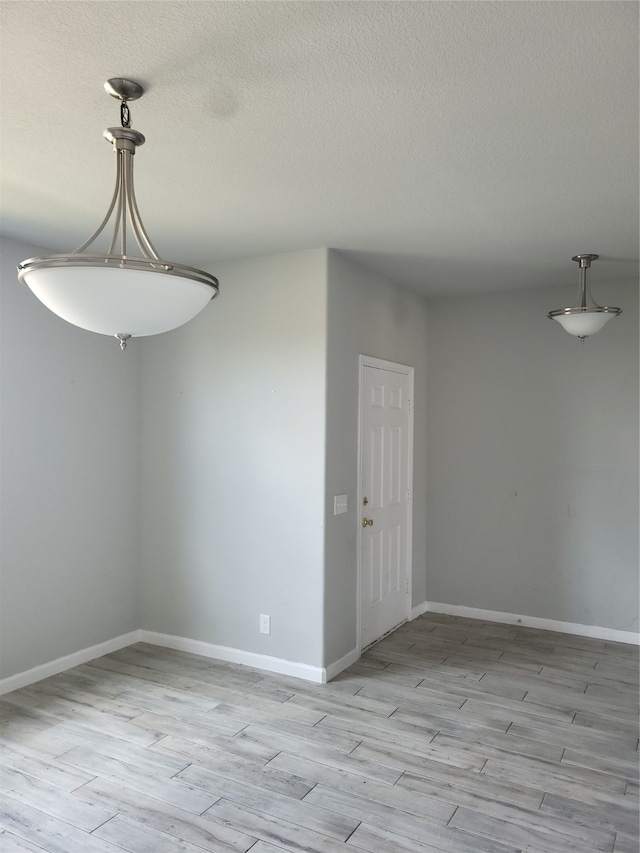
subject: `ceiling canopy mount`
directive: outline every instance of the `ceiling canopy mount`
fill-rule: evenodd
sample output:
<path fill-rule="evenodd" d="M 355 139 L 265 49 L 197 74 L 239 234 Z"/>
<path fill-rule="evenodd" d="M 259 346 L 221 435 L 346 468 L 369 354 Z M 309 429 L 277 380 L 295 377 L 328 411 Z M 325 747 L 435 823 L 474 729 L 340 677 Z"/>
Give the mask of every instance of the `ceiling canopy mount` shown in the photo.
<path fill-rule="evenodd" d="M 104 87 L 107 93 L 118 100 L 125 101 L 131 101 L 139 99 L 143 95 L 144 91 L 142 85 L 134 81 L 123 78 L 111 78 L 105 82 Z"/>

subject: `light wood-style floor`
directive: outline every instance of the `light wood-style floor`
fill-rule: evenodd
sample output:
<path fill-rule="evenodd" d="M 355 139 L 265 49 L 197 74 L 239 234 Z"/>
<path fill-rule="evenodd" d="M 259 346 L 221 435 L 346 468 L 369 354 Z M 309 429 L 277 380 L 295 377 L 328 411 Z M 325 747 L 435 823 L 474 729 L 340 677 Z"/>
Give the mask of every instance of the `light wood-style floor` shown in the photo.
<path fill-rule="evenodd" d="M 319 685 L 142 644 L 108 655 L 0 699 L 0 850 L 4 853 L 203 853 L 245 853 L 413 853 L 435 851 L 454 853 L 550 853 L 602 851 L 638 853 L 638 649 L 632 646 L 430 613 L 398 629 L 329 685 Z"/>

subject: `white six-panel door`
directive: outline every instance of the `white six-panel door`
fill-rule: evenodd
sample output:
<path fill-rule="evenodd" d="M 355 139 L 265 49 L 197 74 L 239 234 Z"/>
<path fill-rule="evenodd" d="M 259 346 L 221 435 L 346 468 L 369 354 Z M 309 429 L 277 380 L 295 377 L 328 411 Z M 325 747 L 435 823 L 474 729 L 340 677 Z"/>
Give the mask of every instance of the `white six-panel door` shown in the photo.
<path fill-rule="evenodd" d="M 410 613 L 410 530 L 411 526 L 412 396 L 413 374 L 411 368 L 361 357 L 360 418 L 360 475 L 359 514 L 360 558 L 360 643 L 362 650 L 407 619 Z"/>

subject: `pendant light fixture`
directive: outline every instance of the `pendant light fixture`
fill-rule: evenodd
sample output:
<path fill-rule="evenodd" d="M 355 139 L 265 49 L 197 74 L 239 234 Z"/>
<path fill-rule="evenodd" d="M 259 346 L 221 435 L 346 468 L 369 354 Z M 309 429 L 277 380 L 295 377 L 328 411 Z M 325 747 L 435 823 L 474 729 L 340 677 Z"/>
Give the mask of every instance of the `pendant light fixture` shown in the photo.
<path fill-rule="evenodd" d="M 587 271 L 593 261 L 598 259 L 598 254 L 578 254 L 571 259 L 579 263 L 579 287 L 578 296 L 573 306 L 548 312 L 548 317 L 558 321 L 569 334 L 579 337 L 583 344 L 587 336 L 595 334 L 613 317 L 622 313 L 622 309 L 616 307 L 600 306 L 593 301 L 587 283 Z"/>
<path fill-rule="evenodd" d="M 18 265 L 18 276 L 45 306 L 63 319 L 86 330 L 116 337 L 123 351 L 131 337 L 154 335 L 179 327 L 193 318 L 218 294 L 218 280 L 207 272 L 160 258 L 143 226 L 135 196 L 133 178 L 133 157 L 137 148 L 145 143 L 145 136 L 131 128 L 131 117 L 128 103 L 141 97 L 143 89 L 137 82 L 114 77 L 105 83 L 106 92 L 120 101 L 121 126 L 108 128 L 103 135 L 112 144 L 116 159 L 115 189 L 105 217 L 98 228 L 85 243 L 70 253 L 26 260 Z M 106 254 L 88 250 L 111 222 L 110 238 Z M 133 242 L 137 248 L 131 253 Z"/>

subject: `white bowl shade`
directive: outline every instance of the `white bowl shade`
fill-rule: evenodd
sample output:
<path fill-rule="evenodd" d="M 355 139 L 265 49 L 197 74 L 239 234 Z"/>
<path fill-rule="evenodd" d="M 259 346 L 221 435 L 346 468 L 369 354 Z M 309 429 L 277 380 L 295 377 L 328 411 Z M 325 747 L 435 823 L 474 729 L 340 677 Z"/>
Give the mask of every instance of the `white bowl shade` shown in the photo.
<path fill-rule="evenodd" d="M 208 303 L 215 294 L 214 290 L 205 283 L 176 275 L 133 269 L 86 267 L 60 267 L 25 270 L 22 275 L 24 281 L 39 300 L 55 314 L 70 323 L 92 332 L 107 335 L 125 334 L 133 337 L 155 335 L 177 328 L 195 317 Z"/>
<path fill-rule="evenodd" d="M 568 333 L 575 336 L 586 337 L 597 333 L 616 314 L 607 312 L 579 312 L 581 313 L 563 314 L 552 317 L 557 320 Z"/>

